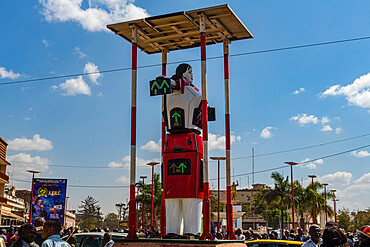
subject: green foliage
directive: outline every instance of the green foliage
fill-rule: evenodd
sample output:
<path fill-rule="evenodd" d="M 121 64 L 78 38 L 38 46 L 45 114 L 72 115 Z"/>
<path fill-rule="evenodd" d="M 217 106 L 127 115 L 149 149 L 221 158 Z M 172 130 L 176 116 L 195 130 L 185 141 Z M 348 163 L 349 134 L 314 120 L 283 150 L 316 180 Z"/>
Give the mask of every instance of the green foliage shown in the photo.
<path fill-rule="evenodd" d="M 141 190 L 140 189 L 140 194 L 136 196 L 136 201 L 141 203 L 140 204 L 140 211 L 142 210 L 142 203 L 144 203 L 144 212 L 145 218 L 149 217 L 150 217 L 151 213 L 151 206 L 152 188 L 151 183 L 149 184 L 145 184 Z M 157 212 L 159 212 L 160 214 L 161 202 L 161 197 L 162 189 L 160 179 L 160 175 L 156 173 L 154 173 L 153 186 L 154 190 L 153 191 L 153 219 L 157 219 Z M 148 218 L 149 219 L 144 219 L 145 223 L 151 220 Z M 139 211 L 140 218 L 141 216 L 141 211 L 140 213 Z"/>
<path fill-rule="evenodd" d="M 344 207 L 341 211 L 340 209 L 337 215 L 337 222 L 339 227 L 348 231 L 349 227 L 351 223 L 351 219 L 349 209 L 344 209 Z"/>
<path fill-rule="evenodd" d="M 105 216 L 104 221 L 104 227 L 106 227 L 110 229 L 110 230 L 117 229 L 118 227 L 119 220 L 118 219 L 118 215 L 114 213 L 109 213 Z"/>
<path fill-rule="evenodd" d="M 91 196 L 88 196 L 87 198 L 80 202 L 83 203 L 77 208 L 79 208 L 78 213 L 79 217 L 82 221 L 80 225 L 80 228 L 85 229 L 83 228 L 92 229 L 96 227 L 102 227 L 102 217 L 101 208 L 98 204 L 98 201 Z"/>
<path fill-rule="evenodd" d="M 249 213 L 250 212 L 252 207 L 251 206 L 250 204 L 243 204 L 242 207 L 242 211 L 245 212 Z"/>
<path fill-rule="evenodd" d="M 215 195 L 214 197 L 211 193 L 209 194 L 211 205 L 211 212 L 219 212 L 218 211 L 218 199 Z M 223 205 L 220 201 L 220 210 L 221 212 L 224 207 L 224 203 Z M 213 220 L 215 219 L 215 215 L 212 213 L 211 214 L 211 219 Z"/>

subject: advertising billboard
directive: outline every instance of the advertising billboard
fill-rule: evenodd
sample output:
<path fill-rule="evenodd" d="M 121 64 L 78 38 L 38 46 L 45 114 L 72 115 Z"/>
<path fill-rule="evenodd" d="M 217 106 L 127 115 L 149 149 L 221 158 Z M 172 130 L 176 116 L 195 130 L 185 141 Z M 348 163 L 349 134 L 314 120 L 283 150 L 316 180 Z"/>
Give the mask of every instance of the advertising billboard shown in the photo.
<path fill-rule="evenodd" d="M 64 224 L 65 203 L 66 197 L 67 179 L 51 179 L 35 178 L 34 180 L 32 198 L 32 222 L 37 218 L 41 217 L 47 220 L 59 220 L 63 226 Z"/>

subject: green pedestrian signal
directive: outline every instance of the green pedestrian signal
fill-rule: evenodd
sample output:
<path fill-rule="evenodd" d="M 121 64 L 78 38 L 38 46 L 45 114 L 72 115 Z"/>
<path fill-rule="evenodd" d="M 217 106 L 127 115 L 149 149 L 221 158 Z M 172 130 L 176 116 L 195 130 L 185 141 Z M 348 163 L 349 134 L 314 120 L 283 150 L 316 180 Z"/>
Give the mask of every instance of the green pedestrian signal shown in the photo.
<path fill-rule="evenodd" d="M 183 164 L 185 163 L 181 163 L 178 168 L 181 168 L 181 173 L 184 173 L 184 167 L 186 170 L 187 167 Z"/>
<path fill-rule="evenodd" d="M 183 129 L 185 128 L 184 109 L 178 107 L 170 110 L 170 125 L 171 129 Z"/>
<path fill-rule="evenodd" d="M 154 80 L 150 81 L 150 96 L 152 96 L 163 95 L 172 93 L 171 87 L 171 83 L 170 78 L 166 78 L 162 76 L 161 76 L 159 77 L 158 77 Z"/>
<path fill-rule="evenodd" d="M 172 159 L 168 161 L 167 166 L 167 175 L 190 175 L 191 173 L 191 160 L 189 159 Z"/>

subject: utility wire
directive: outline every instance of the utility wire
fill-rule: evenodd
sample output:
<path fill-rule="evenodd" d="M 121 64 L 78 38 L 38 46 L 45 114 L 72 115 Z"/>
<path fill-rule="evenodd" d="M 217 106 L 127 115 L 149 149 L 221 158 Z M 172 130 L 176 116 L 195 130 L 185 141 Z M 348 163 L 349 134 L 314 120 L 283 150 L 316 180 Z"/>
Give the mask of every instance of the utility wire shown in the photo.
<path fill-rule="evenodd" d="M 311 47 L 327 45 L 357 41 L 365 40 L 370 39 L 370 36 L 363 37 L 355 38 L 339 40 L 324 42 L 307 44 L 287 47 L 277 48 L 257 51 L 247 52 L 229 55 L 230 57 L 234 57 L 250 55 L 282 51 Z M 83 76 L 87 75 L 100 73 L 100 74 L 120 71 L 131 70 L 131 66 L 127 68 L 122 68 L 105 70 L 101 71 L 84 73 L 80 73 L 65 75 L 56 76 L 31 79 L 21 80 L 15 81 L 11 81 L 0 83 L 0 86 L 15 84 L 25 83 L 48 80 L 65 78 L 79 76 Z M 167 63 L 168 65 L 182 63 L 186 63 L 199 61 L 201 59 L 193 59 L 189 60 L 181 61 Z M 162 64 L 154 64 L 150 65 L 137 66 L 141 69 L 144 68 L 159 66 L 162 66 Z M 215 56 L 207 58 L 209 60 L 216 59 L 220 59 L 224 56 Z"/>
<path fill-rule="evenodd" d="M 370 146 L 370 144 L 368 145 L 367 145 L 355 148 L 337 153 L 329 155 L 324 156 L 317 158 L 305 161 L 298 163 L 298 165 L 316 161 L 320 159 L 324 159 L 344 154 L 350 152 L 365 148 Z M 68 187 L 85 188 L 127 188 L 130 186 L 126 185 L 119 186 L 111 185 L 68 185 Z M 290 166 L 291 165 L 284 165 L 282 166 L 277 167 L 256 171 L 255 170 L 254 174 L 258 173 L 262 173 L 275 170 L 284 169 Z M 231 176 L 232 177 L 239 177 L 253 174 L 250 172 L 251 173 L 247 173 L 239 174 Z M 28 183 L 32 183 L 30 181 L 15 179 L 13 178 L 14 181 L 24 182 Z M 217 180 L 217 178 L 212 178 L 214 179 L 208 179 L 211 180 Z M 224 179 L 227 177 L 220 177 L 220 179 Z"/>
<path fill-rule="evenodd" d="M 363 137 L 368 136 L 370 135 L 370 133 L 366 133 L 368 134 L 365 134 L 353 137 L 343 139 L 330 142 L 322 143 L 323 144 L 318 144 L 302 147 L 291 149 L 284 150 L 273 152 L 261 154 L 254 155 L 254 157 L 260 157 L 265 156 L 278 154 L 301 150 L 308 149 L 316 147 L 320 147 L 323 146 L 337 143 L 355 139 Z M 232 160 L 237 160 L 241 159 L 252 158 L 252 156 L 244 156 L 242 157 L 232 158 Z"/>
<path fill-rule="evenodd" d="M 355 148 L 337 153 L 329 155 L 324 156 L 317 158 L 305 161 L 300 162 L 296 165 L 301 165 L 303 164 L 313 162 L 322 159 L 330 158 L 336 156 L 351 152 L 368 147 L 370 147 L 370 143 L 369 145 L 367 145 Z M 255 170 L 254 174 L 259 173 L 263 173 L 265 172 L 277 170 L 282 169 L 284 169 L 291 166 L 289 165 L 284 165 L 276 167 L 267 169 L 256 171 Z M 230 177 L 237 177 L 249 175 L 253 174 L 254 173 L 250 172 L 248 173 L 238 174 Z M 211 180 L 217 180 L 217 178 L 212 178 L 214 179 L 208 179 Z M 227 177 L 220 177 L 220 179 L 224 179 Z"/>
<path fill-rule="evenodd" d="M 278 151 L 268 153 L 260 154 L 255 154 L 254 157 L 259 157 L 278 154 L 283 153 L 302 150 L 317 147 L 321 147 L 327 145 L 343 142 L 350 140 L 356 139 L 368 136 L 370 136 L 370 133 L 366 133 L 361 135 L 347 138 L 329 142 L 318 144 L 302 147 L 297 148 Z M 49 166 L 53 167 L 74 168 L 79 168 L 106 169 L 111 169 L 114 167 L 103 166 L 75 165 L 67 165 L 55 164 L 51 164 L 47 166 Z M 11 163 L 25 164 L 44 165 L 44 164 L 29 162 L 28 162 L 15 161 Z M 230 160 L 235 160 L 251 158 L 253 156 L 242 156 L 244 157 L 239 157 L 233 158 Z M 130 168 L 118 167 L 117 168 L 125 169 L 129 169 Z M 212 160 L 211 160 L 211 162 L 217 162 Z"/>

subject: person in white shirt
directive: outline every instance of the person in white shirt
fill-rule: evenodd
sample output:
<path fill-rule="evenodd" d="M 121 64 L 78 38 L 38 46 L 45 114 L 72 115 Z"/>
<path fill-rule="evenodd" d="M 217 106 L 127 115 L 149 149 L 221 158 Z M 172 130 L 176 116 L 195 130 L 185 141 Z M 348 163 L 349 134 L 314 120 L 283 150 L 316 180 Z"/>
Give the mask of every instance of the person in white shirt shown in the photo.
<path fill-rule="evenodd" d="M 312 224 L 309 229 L 310 239 L 305 242 L 302 246 L 303 247 L 319 247 L 321 244 L 321 240 L 320 235 L 321 237 L 321 231 L 319 226 L 315 224 Z"/>

